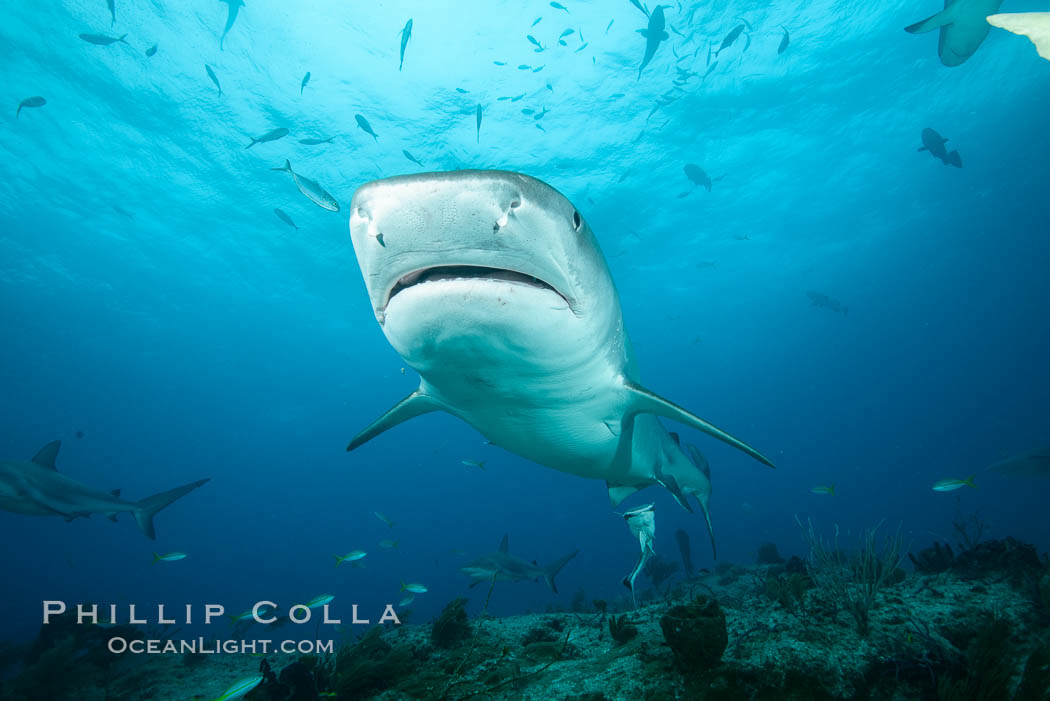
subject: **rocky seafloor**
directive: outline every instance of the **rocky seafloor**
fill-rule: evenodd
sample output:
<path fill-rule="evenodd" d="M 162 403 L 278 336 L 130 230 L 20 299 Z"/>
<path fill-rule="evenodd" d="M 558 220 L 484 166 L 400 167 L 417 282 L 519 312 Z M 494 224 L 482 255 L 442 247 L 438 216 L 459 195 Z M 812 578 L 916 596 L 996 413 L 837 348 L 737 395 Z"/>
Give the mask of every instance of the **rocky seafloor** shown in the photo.
<path fill-rule="evenodd" d="M 886 568 L 884 560 L 833 551 L 825 561 L 780 558 L 771 545 L 760 550 L 761 565 L 724 565 L 687 576 L 665 562 L 649 569 L 651 585 L 636 609 L 620 602 L 591 601 L 580 591 L 571 609 L 499 618 L 468 614 L 465 599 L 454 600 L 431 623 L 371 628 L 330 655 L 113 655 L 105 651 L 102 630 L 73 626 L 50 628 L 30 648 L 0 647 L 0 671 L 6 668 L 0 699 L 13 701 L 218 699 L 237 678 L 263 675 L 263 681 L 243 698 L 252 701 L 318 701 L 322 699 L 484 699 L 577 701 L 695 699 L 700 701 L 845 699 L 965 701 L 1050 701 L 1050 561 L 1029 546 L 1009 538 L 980 543 L 957 553 L 941 543 L 909 557 L 911 566 Z"/>

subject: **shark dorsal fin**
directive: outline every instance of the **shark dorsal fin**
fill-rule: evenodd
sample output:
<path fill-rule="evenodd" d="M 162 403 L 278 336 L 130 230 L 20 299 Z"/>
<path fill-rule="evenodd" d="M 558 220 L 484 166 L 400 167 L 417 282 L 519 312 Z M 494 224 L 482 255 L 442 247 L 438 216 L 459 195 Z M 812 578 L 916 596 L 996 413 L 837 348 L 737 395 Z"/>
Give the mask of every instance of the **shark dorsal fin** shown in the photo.
<path fill-rule="evenodd" d="M 502 539 L 499 546 L 499 553 L 508 553 L 509 549 L 508 539 L 508 535 L 506 533 Z"/>
<path fill-rule="evenodd" d="M 61 440 L 56 440 L 46 445 L 32 458 L 32 462 L 40 466 L 48 469 L 57 471 L 55 464 L 57 454 L 61 445 Z"/>

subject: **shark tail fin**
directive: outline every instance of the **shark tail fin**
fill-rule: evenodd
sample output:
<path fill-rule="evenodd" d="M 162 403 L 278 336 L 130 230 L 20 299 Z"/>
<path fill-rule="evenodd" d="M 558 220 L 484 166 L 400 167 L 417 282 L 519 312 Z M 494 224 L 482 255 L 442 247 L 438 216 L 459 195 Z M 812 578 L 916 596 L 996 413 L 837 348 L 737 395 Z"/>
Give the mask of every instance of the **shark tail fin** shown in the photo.
<path fill-rule="evenodd" d="M 565 565 L 577 555 L 579 551 L 577 550 L 568 554 L 546 567 L 543 575 L 545 581 L 553 593 L 557 593 L 555 581 L 555 577 Z"/>
<path fill-rule="evenodd" d="M 148 497 L 136 503 L 133 514 L 140 529 L 144 535 L 152 540 L 156 538 L 153 519 L 157 513 L 175 501 L 206 483 L 210 479 L 206 478 L 171 490 Z"/>
<path fill-rule="evenodd" d="M 911 25 L 905 28 L 906 32 L 915 34 L 929 32 L 951 24 L 956 21 L 954 5 L 946 3 L 946 6 L 944 10 L 926 19 Z"/>
<path fill-rule="evenodd" d="M 127 44 L 129 43 L 126 41 L 127 33 L 124 34 L 118 38 L 118 41 Z"/>
<path fill-rule="evenodd" d="M 245 150 L 249 149 L 254 146 L 257 142 L 256 138 L 251 138 L 251 142 L 245 148 Z"/>
<path fill-rule="evenodd" d="M 946 164 L 952 165 L 959 168 L 962 168 L 962 164 L 961 157 L 958 150 L 954 150 L 947 154 Z"/>

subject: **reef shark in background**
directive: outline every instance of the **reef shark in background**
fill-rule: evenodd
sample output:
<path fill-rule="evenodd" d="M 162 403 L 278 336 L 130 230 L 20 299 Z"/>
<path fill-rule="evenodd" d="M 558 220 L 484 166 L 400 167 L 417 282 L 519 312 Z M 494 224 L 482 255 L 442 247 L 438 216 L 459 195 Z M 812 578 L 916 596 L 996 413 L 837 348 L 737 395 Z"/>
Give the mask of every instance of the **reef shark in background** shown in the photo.
<path fill-rule="evenodd" d="M 665 29 L 664 7 L 670 6 L 658 5 L 651 10 L 647 28 L 637 30 L 646 40 L 646 49 L 641 63 L 638 70 L 638 80 L 644 68 L 651 62 L 661 42 L 667 40 L 669 36 Z"/>
<path fill-rule="evenodd" d="M 115 521 L 117 513 L 128 512 L 132 513 L 141 531 L 150 539 L 155 539 L 153 519 L 157 512 L 209 481 L 204 479 L 134 502 L 119 498 L 119 489 L 109 493 L 97 491 L 59 473 L 54 464 L 62 441 L 55 441 L 46 445 L 29 461 L 0 461 L 0 509 L 20 514 L 64 517 L 68 521 L 93 514 L 103 514 Z"/>
<path fill-rule="evenodd" d="M 400 176 L 365 184 L 356 191 L 351 205 L 350 234 L 375 315 L 390 344 L 422 378 L 418 388 L 358 434 L 347 447 L 351 451 L 383 432 L 416 416 L 441 409 L 467 422 L 494 444 L 538 463 L 570 474 L 606 480 L 613 506 L 639 489 L 658 483 L 666 487 L 683 507 L 692 511 L 687 497 L 696 496 L 711 529 L 708 507 L 711 485 L 708 475 L 689 458 L 656 416 L 673 419 L 720 439 L 772 467 L 768 459 L 740 440 L 643 387 L 611 275 L 593 233 L 574 205 L 549 185 L 526 175 L 500 171 L 463 171 Z"/>
<path fill-rule="evenodd" d="M 939 29 L 938 54 L 943 64 L 950 67 L 962 64 L 975 52 L 988 34 L 990 27 L 986 17 L 997 12 L 1003 0 L 948 0 L 942 11 L 922 21 L 904 28 L 908 33 L 923 33 Z"/>
<path fill-rule="evenodd" d="M 493 580 L 500 581 L 519 581 L 544 579 L 553 593 L 557 593 L 554 578 L 565 565 L 578 554 L 578 550 L 566 555 L 548 566 L 544 567 L 509 554 L 508 547 L 508 536 L 504 535 L 497 552 L 481 557 L 460 570 L 474 580 L 470 586 Z"/>
<path fill-rule="evenodd" d="M 224 29 L 220 39 L 220 50 L 223 50 L 224 40 L 236 21 L 240 7 L 246 6 L 243 0 L 218 0 L 228 5 L 228 15 Z"/>

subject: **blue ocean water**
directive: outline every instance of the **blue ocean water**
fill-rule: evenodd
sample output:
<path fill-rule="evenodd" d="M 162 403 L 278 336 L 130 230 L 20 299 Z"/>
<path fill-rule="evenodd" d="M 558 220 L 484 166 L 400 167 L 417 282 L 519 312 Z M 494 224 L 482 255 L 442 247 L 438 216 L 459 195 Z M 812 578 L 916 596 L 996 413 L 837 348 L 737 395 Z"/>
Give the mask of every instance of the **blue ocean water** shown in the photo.
<path fill-rule="evenodd" d="M 617 598 L 638 551 L 601 484 L 542 468 L 489 445 L 467 425 L 439 413 L 415 419 L 348 455 L 345 443 L 419 381 L 386 342 L 370 310 L 347 230 L 348 201 L 367 180 L 423 171 L 402 150 L 432 169 L 495 168 L 520 171 L 548 182 L 572 200 L 595 230 L 616 281 L 645 385 L 754 444 L 778 463 L 775 472 L 707 438 L 682 430 L 709 456 L 713 474 L 712 514 L 721 560 L 751 562 L 760 543 L 773 540 L 785 554 L 805 552 L 795 516 L 853 533 L 879 522 L 901 525 L 914 550 L 951 536 L 953 517 L 978 511 L 994 537 L 1011 535 L 1047 550 L 1046 481 L 980 473 L 991 462 L 1047 443 L 1050 339 L 1045 317 L 1050 291 L 1050 131 L 1050 67 L 1025 39 L 994 29 L 974 57 L 957 68 L 940 65 L 935 34 L 908 36 L 901 28 L 939 10 L 936 2 L 683 3 L 665 10 L 673 32 L 638 78 L 646 19 L 630 2 L 504 3 L 249 2 L 218 46 L 230 7 L 219 1 L 115 3 L 115 22 L 103 0 L 52 3 L 8 2 L 0 9 L 6 124 L 0 138 L 0 329 L 0 458 L 29 459 L 45 442 L 62 439 L 57 469 L 89 485 L 137 499 L 203 477 L 212 481 L 157 516 L 158 541 L 144 539 L 128 517 L 63 520 L 0 512 L 5 637 L 32 637 L 44 600 L 148 605 L 222 603 L 233 614 L 264 598 L 287 605 L 327 592 L 377 615 L 408 580 L 429 586 L 412 607 L 424 621 L 456 595 L 469 595 L 475 613 L 487 587 L 469 588 L 459 568 L 509 535 L 511 552 L 545 564 L 578 547 L 552 595 L 542 584 L 497 585 L 489 610 L 500 615 L 566 604 L 580 588 L 591 598 Z M 664 490 L 652 486 L 625 504 L 657 503 L 657 552 L 676 560 L 675 529 L 691 533 L 697 567 L 713 566 L 702 516 L 685 513 Z M 315 207 L 277 167 L 286 160 L 337 197 L 338 214 Z M 926 126 L 948 137 L 965 164 L 958 170 L 916 150 Z M 706 52 L 741 21 L 753 29 L 710 62 Z M 974 474 L 979 488 L 937 494 L 935 480 Z M 699 163 L 715 180 L 709 193 L 684 177 L 684 164 Z M 332 555 L 366 549 L 365 569 L 334 568 Z M 819 291 L 849 307 L 848 315 L 813 305 L 806 291 Z M 291 134 L 246 150 L 249 140 L 279 126 Z M 81 32 L 127 38 L 106 47 L 80 40 Z M 178 550 L 186 560 L 151 565 L 152 553 Z M 414 27 L 399 71 L 401 31 L 410 17 Z M 36 94 L 48 104 L 14 113 L 21 100 Z M 1010 0 L 1005 11 L 1039 10 L 1039 3 Z M 814 496 L 812 486 L 833 483 L 837 497 Z M 697 74 L 675 91 L 676 66 Z M 298 230 L 275 218 L 274 207 L 290 215 Z M 357 128 L 360 113 L 379 138 Z M 778 55 L 784 26 L 791 45 Z"/>

